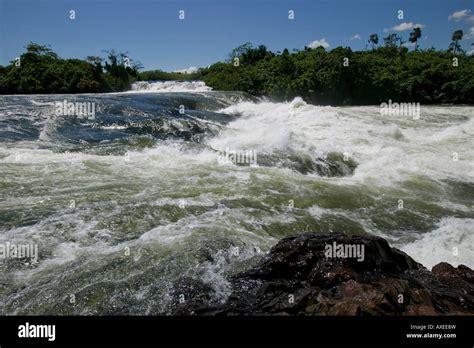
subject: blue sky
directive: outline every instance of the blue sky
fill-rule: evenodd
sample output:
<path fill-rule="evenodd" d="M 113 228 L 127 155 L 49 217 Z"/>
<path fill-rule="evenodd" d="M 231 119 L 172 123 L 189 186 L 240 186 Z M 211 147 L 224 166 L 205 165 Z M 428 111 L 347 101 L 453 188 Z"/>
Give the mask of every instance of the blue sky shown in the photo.
<path fill-rule="evenodd" d="M 462 29 L 466 37 L 462 43 L 464 50 L 471 51 L 474 40 L 474 1 L 467 0 L 184 0 L 0 0 L 0 64 L 5 65 L 23 52 L 30 41 L 48 45 L 63 58 L 84 58 L 89 55 L 104 56 L 103 50 L 113 48 L 119 51 L 128 51 L 130 58 L 140 60 L 146 69 L 178 70 L 193 66 L 200 67 L 225 59 L 232 48 L 248 41 L 256 45 L 264 44 L 273 51 L 296 48 L 301 49 L 312 42 L 321 42 L 330 49 L 340 46 L 350 46 L 355 50 L 364 49 L 370 33 L 378 33 L 380 40 L 393 28 L 407 40 L 410 30 L 400 31 L 418 24 L 422 25 L 421 48 L 447 49 L 453 30 Z M 397 10 L 404 10 L 404 19 L 397 19 Z M 293 10 L 296 16 L 293 20 L 288 19 L 288 10 Z M 69 10 L 75 10 L 76 20 L 69 19 Z M 180 9 L 185 11 L 185 20 L 178 19 Z"/>

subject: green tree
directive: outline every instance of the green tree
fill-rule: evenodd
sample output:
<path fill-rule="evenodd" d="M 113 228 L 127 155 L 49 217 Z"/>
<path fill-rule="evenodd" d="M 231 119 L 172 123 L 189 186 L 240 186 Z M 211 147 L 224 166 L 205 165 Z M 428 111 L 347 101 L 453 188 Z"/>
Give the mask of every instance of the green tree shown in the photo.
<path fill-rule="evenodd" d="M 462 53 L 464 52 L 461 47 L 459 43 L 459 41 L 461 41 L 463 37 L 463 31 L 461 30 L 456 30 L 452 35 L 452 42 L 449 47 L 449 51 L 453 52 L 453 54 Z"/>
<path fill-rule="evenodd" d="M 89 93 L 127 90 L 131 83 L 138 78 L 138 71 L 141 67 L 140 63 L 129 60 L 132 64 L 124 66 L 126 55 L 110 52 L 104 66 L 102 57 L 89 56 L 86 60 L 74 59 L 62 59 L 48 46 L 30 42 L 26 47 L 26 52 L 21 54 L 18 67 L 14 62 L 2 69 L 0 76 L 0 93 L 19 93 L 23 94 L 36 93 Z"/>
<path fill-rule="evenodd" d="M 415 52 L 417 50 L 417 46 L 418 40 L 421 36 L 421 29 L 418 27 L 417 27 L 413 29 L 414 30 L 410 33 L 409 40 L 410 42 L 415 43 L 415 49 L 414 47 Z"/>
<path fill-rule="evenodd" d="M 141 68 L 141 64 L 136 62 L 129 58 L 127 52 L 122 52 L 118 53 L 113 49 L 109 51 L 105 51 L 107 54 L 107 59 L 105 62 L 105 70 L 108 75 L 106 78 L 108 80 L 108 84 L 113 91 L 120 91 L 129 89 L 132 83 L 138 79 L 139 73 L 139 69 Z"/>
<path fill-rule="evenodd" d="M 379 40 L 378 34 L 374 34 L 376 33 L 372 34 L 371 34 L 369 38 L 368 43 L 370 43 L 372 45 L 372 49 L 374 49 L 377 44 L 378 44 Z"/>
<path fill-rule="evenodd" d="M 31 42 L 26 46 L 27 52 L 28 53 L 30 53 L 34 55 L 44 55 L 50 57 L 54 59 L 58 59 L 58 58 L 57 54 L 53 52 L 49 46 L 45 45 L 41 45 Z"/>
<path fill-rule="evenodd" d="M 348 104 L 378 104 L 389 99 L 416 101 L 427 104 L 438 103 L 474 103 L 474 60 L 469 57 L 459 57 L 461 61 L 457 70 L 447 69 L 451 55 L 447 52 L 432 50 L 409 52 L 406 47 L 400 47 L 385 46 L 369 51 L 352 52 L 349 48 L 338 47 L 328 52 L 323 47 L 290 53 L 287 49 L 278 55 L 271 55 L 268 51 L 264 59 L 259 59 L 250 64 L 245 64 L 236 69 L 230 64 L 218 63 L 201 70 L 201 78 L 211 87 L 218 90 L 241 90 L 257 96 L 265 96 L 278 100 L 290 100 L 296 96 L 301 96 L 307 103 L 341 105 Z M 345 58 L 349 58 L 350 69 L 343 64 Z"/>
<path fill-rule="evenodd" d="M 391 33 L 393 34 L 390 34 L 386 37 L 383 39 L 386 47 L 387 46 L 396 47 L 398 42 L 400 47 L 401 46 L 403 42 L 401 37 L 395 33 Z"/>
<path fill-rule="evenodd" d="M 249 42 L 247 42 L 233 49 L 229 55 L 228 63 L 229 61 L 229 63 L 234 61 L 235 58 L 239 58 L 253 48 L 253 45 Z"/>

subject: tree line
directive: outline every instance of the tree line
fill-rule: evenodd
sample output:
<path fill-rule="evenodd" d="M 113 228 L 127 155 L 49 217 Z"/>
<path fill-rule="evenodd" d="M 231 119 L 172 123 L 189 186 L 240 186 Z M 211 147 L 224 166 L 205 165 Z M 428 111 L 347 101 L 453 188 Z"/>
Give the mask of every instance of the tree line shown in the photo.
<path fill-rule="evenodd" d="M 451 38 L 452 42 L 450 44 L 448 48 L 448 52 L 452 52 L 454 54 L 464 54 L 466 53 L 462 48 L 459 42 L 461 41 L 464 35 L 463 30 L 457 30 L 453 32 Z M 397 43 L 400 48 L 407 42 L 403 41 L 402 37 L 395 33 L 392 33 L 383 39 L 386 46 L 391 46 L 396 47 Z M 418 47 L 418 42 L 422 35 L 421 27 L 414 27 L 409 34 L 408 41 L 414 45 L 414 50 L 416 51 Z M 372 45 L 372 50 L 377 46 L 379 42 L 379 38 L 378 34 L 374 33 L 369 36 L 368 43 Z"/>
<path fill-rule="evenodd" d="M 414 28 L 407 39 L 414 44 L 414 50 L 410 51 L 405 45 L 403 39 L 398 34 L 390 34 L 385 37 L 383 45 L 379 45 L 379 39 L 377 34 L 370 35 L 368 42 L 372 46 L 372 50 L 354 51 L 350 48 L 338 47 L 328 52 L 323 47 L 295 50 L 291 53 L 286 49 L 281 52 L 272 53 L 263 45 L 256 47 L 249 43 L 240 46 L 231 52 L 227 61 L 217 63 L 199 71 L 199 78 L 205 81 L 207 85 L 218 90 L 241 90 L 257 96 L 266 96 L 278 101 L 290 100 L 299 95 L 307 102 L 318 104 L 345 105 L 356 105 L 379 104 L 390 99 L 398 101 L 432 104 L 454 103 L 474 104 L 474 56 L 467 56 L 459 43 L 463 36 L 462 30 L 455 31 L 452 36 L 452 41 L 447 50 L 437 50 L 433 48 L 420 50 L 418 44 L 421 34 L 421 28 Z"/>
<path fill-rule="evenodd" d="M 415 45 L 411 52 L 398 34 L 388 34 L 380 46 L 377 33 L 370 35 L 368 42 L 372 47 L 362 51 L 355 51 L 347 47 L 340 47 L 327 51 L 322 47 L 287 50 L 272 52 L 263 45 L 254 47 L 251 43 L 246 43 L 234 49 L 225 61 L 219 62 L 190 74 L 157 70 L 140 72 L 141 64 L 130 59 L 126 53 L 118 53 L 113 50 L 105 52 L 107 57 L 88 57 L 84 60 L 76 59 L 62 59 L 48 47 L 32 43 L 26 47 L 27 51 L 16 61 L 5 67 L 0 67 L 0 94 L 52 93 L 88 93 L 111 92 L 128 90 L 133 82 L 139 80 L 202 80 L 216 90 L 232 90 L 243 91 L 256 96 L 265 96 L 278 101 L 290 100 L 299 95 L 307 102 L 317 104 L 350 105 L 378 104 L 389 99 L 406 102 L 435 103 L 457 103 L 474 104 L 474 56 L 467 56 L 460 46 L 463 35 L 461 30 L 454 31 L 452 41 L 447 50 L 419 49 L 418 42 L 422 34 L 420 28 L 414 28 L 407 39 Z"/>
<path fill-rule="evenodd" d="M 0 66 L 0 94 L 38 94 L 61 93 L 90 93 L 123 91 L 129 89 L 131 84 L 138 79 L 141 64 L 130 59 L 126 53 L 119 53 L 114 50 L 105 51 L 106 57 L 90 56 L 84 60 L 76 59 L 62 59 L 47 46 L 31 43 L 26 46 L 26 52 L 5 67 Z"/>

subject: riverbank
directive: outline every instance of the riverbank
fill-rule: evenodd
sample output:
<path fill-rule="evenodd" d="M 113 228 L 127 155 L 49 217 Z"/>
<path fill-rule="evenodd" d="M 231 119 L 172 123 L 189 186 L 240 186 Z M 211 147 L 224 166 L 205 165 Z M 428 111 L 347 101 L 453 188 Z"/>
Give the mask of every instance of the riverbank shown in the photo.
<path fill-rule="evenodd" d="M 135 81 L 204 81 L 210 90 L 246 92 L 256 97 L 265 97 L 274 102 L 290 101 L 299 96 L 306 102 L 315 105 L 379 105 L 383 103 L 416 103 L 424 105 L 441 104 L 474 104 L 474 57 L 441 50 L 430 49 L 413 51 L 388 45 L 365 51 L 353 51 L 349 48 L 340 47 L 327 51 L 321 47 L 313 49 L 295 50 L 291 54 L 287 49 L 276 53 L 270 51 L 264 46 L 245 45 L 235 49 L 231 58 L 197 70 L 191 73 L 167 72 L 159 70 L 143 71 L 140 63 L 133 60 L 123 53 L 108 50 L 106 58 L 92 56 L 85 59 L 62 59 L 49 47 L 31 43 L 27 47 L 27 51 L 6 67 L 0 66 L 0 94 L 66 94 L 120 92 L 131 90 Z"/>

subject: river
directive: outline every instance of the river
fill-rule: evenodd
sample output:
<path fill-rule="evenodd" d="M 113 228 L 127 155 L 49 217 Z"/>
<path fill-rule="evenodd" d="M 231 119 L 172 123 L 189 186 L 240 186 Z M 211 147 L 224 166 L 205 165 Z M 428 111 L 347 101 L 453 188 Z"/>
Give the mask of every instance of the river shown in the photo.
<path fill-rule="evenodd" d="M 421 106 L 420 118 L 381 115 L 380 106 L 336 107 L 310 105 L 298 98 L 288 103 L 277 103 L 236 92 L 213 91 L 201 82 L 137 83 L 131 92 L 106 94 L 0 96 L 0 245 L 37 245 L 38 260 L 11 257 L 0 260 L 0 314 L 167 314 L 176 298 L 174 287 L 183 278 L 198 279 L 211 287 L 209 296 L 224 300 L 229 293 L 228 277 L 253 265 L 282 237 L 307 231 L 375 235 L 383 237 L 428 268 L 442 261 L 474 267 L 474 106 Z M 59 114 L 57 104 L 91 103 L 95 115 Z M 253 154 L 251 161 L 245 161 L 247 154 Z"/>

